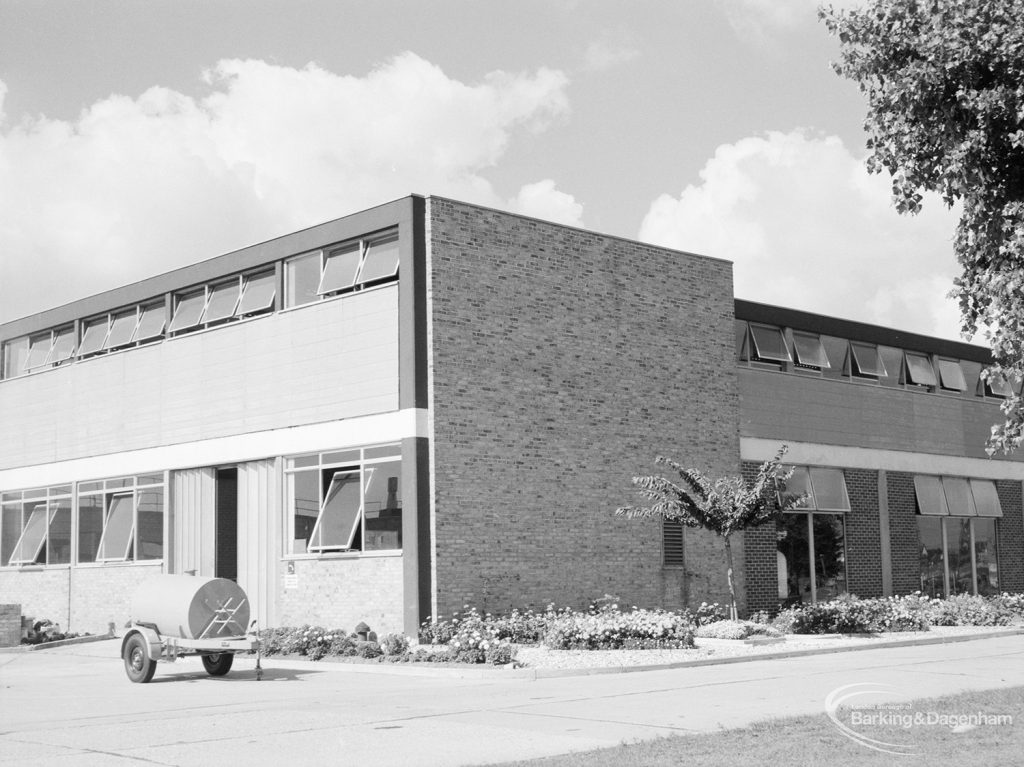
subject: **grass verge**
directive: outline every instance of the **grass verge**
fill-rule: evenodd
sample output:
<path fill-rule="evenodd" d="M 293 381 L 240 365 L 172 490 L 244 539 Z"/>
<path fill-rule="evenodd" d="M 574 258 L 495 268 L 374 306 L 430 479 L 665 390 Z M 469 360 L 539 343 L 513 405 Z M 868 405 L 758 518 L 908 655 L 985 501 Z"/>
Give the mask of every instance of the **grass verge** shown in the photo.
<path fill-rule="evenodd" d="M 952 696 L 912 701 L 891 712 L 900 719 L 876 725 L 851 725 L 851 709 L 840 708 L 836 717 L 856 732 L 883 744 L 875 747 L 902 753 L 887 753 L 857 742 L 844 735 L 826 714 L 770 720 L 745 728 L 691 736 L 678 736 L 534 760 L 510 762 L 496 767 L 721 767 L 731 765 L 826 765 L 830 767 L 858 767 L 868 765 L 1020 764 L 1024 750 L 1024 687 L 965 693 Z M 990 717 L 1009 715 L 1013 721 L 951 728 L 951 717 L 979 715 Z M 924 720 L 904 727 L 905 716 L 923 715 Z M 871 711 L 865 709 L 860 717 L 862 723 Z M 944 721 L 928 723 L 929 717 Z"/>

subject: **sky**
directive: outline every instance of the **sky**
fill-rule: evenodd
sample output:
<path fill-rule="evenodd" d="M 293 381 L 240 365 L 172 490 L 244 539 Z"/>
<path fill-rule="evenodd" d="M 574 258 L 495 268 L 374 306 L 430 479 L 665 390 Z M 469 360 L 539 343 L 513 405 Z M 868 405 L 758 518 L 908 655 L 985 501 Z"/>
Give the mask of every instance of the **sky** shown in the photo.
<path fill-rule="evenodd" d="M 839 49 L 816 16 L 817 0 L 431 0 L 0 0 L 0 323 L 414 193 L 444 196 L 732 261 L 737 297 L 958 340 L 957 304 L 947 297 L 957 270 L 951 245 L 957 214 L 930 197 L 918 217 L 899 216 L 890 204 L 890 179 L 865 171 L 864 97 L 829 68 Z"/>

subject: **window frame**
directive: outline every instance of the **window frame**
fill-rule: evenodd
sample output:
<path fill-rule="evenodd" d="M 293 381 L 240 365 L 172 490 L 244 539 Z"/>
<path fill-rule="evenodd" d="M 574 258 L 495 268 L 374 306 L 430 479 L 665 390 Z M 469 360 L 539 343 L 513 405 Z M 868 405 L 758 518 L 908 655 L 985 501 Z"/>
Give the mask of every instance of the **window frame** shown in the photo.
<path fill-rule="evenodd" d="M 800 366 L 821 371 L 832 368 L 820 334 L 812 333 L 806 331 L 792 330 L 795 364 Z M 804 359 L 804 354 L 801 350 L 801 342 L 810 343 L 813 348 L 809 348 L 810 356 L 817 354 L 817 359 Z"/>
<path fill-rule="evenodd" d="M 105 480 L 89 480 L 78 483 L 73 510 L 75 517 L 75 564 L 79 566 L 103 566 L 127 564 L 153 564 L 162 562 L 167 557 L 169 495 L 167 491 L 167 476 L 165 472 L 153 472 L 145 474 L 109 478 Z M 140 510 L 142 494 L 159 492 L 161 496 L 160 557 L 146 557 L 141 554 L 140 527 Z M 100 505 L 102 530 L 92 559 L 82 559 L 81 522 L 82 500 L 100 498 Z M 112 506 L 116 499 L 129 499 L 129 507 L 131 516 L 123 555 L 106 551 L 110 546 L 108 536 L 115 535 L 112 517 L 115 511 Z"/>
<path fill-rule="evenodd" d="M 749 322 L 752 357 L 753 361 L 772 363 L 792 363 L 793 359 L 782 327 L 754 322 Z M 773 340 L 777 339 L 781 352 L 766 347 L 763 352 L 758 337 L 759 330 L 762 334 L 774 336 Z M 769 337 L 763 337 L 762 341 L 769 342 Z"/>
<path fill-rule="evenodd" d="M 18 535 L 6 560 L 0 558 L 0 567 L 7 568 L 36 567 L 68 567 L 73 557 L 73 521 L 74 505 L 71 485 L 56 485 L 52 486 L 4 492 L 0 495 L 0 511 L 18 507 Z M 68 527 L 68 551 L 66 561 L 52 561 L 51 553 L 55 530 L 53 525 L 58 519 L 61 504 L 66 504 Z M 31 532 L 39 538 L 31 545 L 32 557 L 25 557 L 23 550 L 26 544 L 26 536 Z M 30 531 L 30 527 L 40 511 L 43 521 Z M 0 528 L 4 525 L 5 514 L 0 513 Z M 32 506 L 26 517 L 27 506 Z M 8 532 L 0 529 L 0 533 Z"/>
<path fill-rule="evenodd" d="M 916 386 L 935 388 L 939 386 L 930 355 L 905 349 L 904 354 L 904 368 L 906 372 L 905 383 Z"/>
<path fill-rule="evenodd" d="M 850 339 L 851 377 L 872 380 L 878 380 L 888 376 L 878 345 Z M 874 356 L 875 365 L 873 369 L 862 363 L 868 360 L 862 360 L 858 354 L 858 350 L 863 353 L 869 353 Z"/>
<path fill-rule="evenodd" d="M 283 259 L 284 286 L 283 309 L 288 310 L 321 302 L 383 284 L 388 284 L 400 278 L 401 258 L 401 232 L 399 227 L 391 227 L 385 230 L 342 241 L 315 250 L 305 251 Z M 395 243 L 395 255 L 393 267 L 389 270 L 364 277 L 368 264 L 377 265 L 373 258 L 374 247 Z M 295 290 L 298 284 L 293 275 L 300 273 L 299 265 L 315 262 L 318 266 L 315 289 L 311 293 L 306 291 L 300 296 Z M 331 279 L 331 264 L 340 264 L 343 256 L 355 254 L 355 264 L 351 268 L 351 279 L 347 278 L 348 266 L 342 274 L 345 279 Z"/>
<path fill-rule="evenodd" d="M 355 448 L 343 448 L 320 453 L 294 455 L 285 457 L 285 484 L 286 502 L 283 507 L 286 514 L 284 552 L 286 558 L 308 558 L 315 559 L 336 556 L 399 555 L 404 550 L 401 534 L 396 537 L 397 548 L 370 547 L 367 538 L 367 503 L 375 470 L 379 466 L 397 463 L 399 480 L 395 507 L 389 509 L 402 512 L 401 487 L 402 461 L 400 443 L 386 443 L 379 445 Z M 345 545 L 312 543 L 326 524 L 325 519 L 329 509 L 329 492 L 338 474 L 358 474 L 359 504 Z M 300 475 L 314 474 L 317 481 L 317 517 L 307 539 L 296 539 L 297 498 L 295 493 Z M 298 550 L 298 541 L 304 541 L 304 549 Z M 330 472 L 330 479 L 325 483 L 326 472 Z"/>

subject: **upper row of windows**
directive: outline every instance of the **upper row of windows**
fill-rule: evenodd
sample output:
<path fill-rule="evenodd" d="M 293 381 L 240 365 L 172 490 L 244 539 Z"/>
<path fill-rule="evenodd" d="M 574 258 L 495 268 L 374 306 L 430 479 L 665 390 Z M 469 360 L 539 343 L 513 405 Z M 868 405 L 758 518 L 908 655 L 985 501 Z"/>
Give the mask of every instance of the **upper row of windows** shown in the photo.
<path fill-rule="evenodd" d="M 940 391 L 951 394 L 1005 398 L 1020 390 L 1020 382 L 986 381 L 979 376 L 984 366 L 978 362 L 945 357 L 904 349 L 753 322 L 736 320 L 736 341 L 740 362 L 768 365 L 777 369 L 905 387 L 928 391 Z"/>
<path fill-rule="evenodd" d="M 86 358 L 161 340 L 165 338 L 272 312 L 276 308 L 288 308 L 308 304 L 325 298 L 396 279 L 399 265 L 398 233 L 392 231 L 372 238 L 363 238 L 288 258 L 283 261 L 283 301 L 278 300 L 278 278 L 274 265 L 211 282 L 59 327 L 4 342 L 0 361 L 0 378 L 12 378 Z"/>

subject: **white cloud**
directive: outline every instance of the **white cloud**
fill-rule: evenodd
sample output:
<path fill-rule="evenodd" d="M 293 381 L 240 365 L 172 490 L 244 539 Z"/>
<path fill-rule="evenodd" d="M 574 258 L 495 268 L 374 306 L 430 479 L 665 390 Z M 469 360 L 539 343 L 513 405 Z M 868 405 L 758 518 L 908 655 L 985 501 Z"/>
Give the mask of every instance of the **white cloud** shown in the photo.
<path fill-rule="evenodd" d="M 640 52 L 635 35 L 624 31 L 617 32 L 606 32 L 590 43 L 584 54 L 584 68 L 589 71 L 596 72 L 605 71 L 640 56 Z"/>
<path fill-rule="evenodd" d="M 890 185 L 887 176 L 869 176 L 860 158 L 854 157 L 837 137 L 812 137 L 800 132 L 747 138 L 719 147 L 700 173 L 700 184 L 687 186 L 678 197 L 664 195 L 653 202 L 641 226 L 640 239 L 734 261 L 735 292 L 738 297 L 951 338 L 960 338 L 956 303 L 946 297 L 957 269 L 951 242 L 957 216 L 936 198 L 927 198 L 922 213 L 915 217 L 899 216 L 890 205 Z"/>
<path fill-rule="evenodd" d="M 577 202 L 572 195 L 556 190 L 554 180 L 547 179 L 531 184 L 523 185 L 516 198 L 510 200 L 507 206 L 509 210 L 525 215 L 571 226 L 582 227 L 583 204 Z"/>
<path fill-rule="evenodd" d="M 528 75 L 493 72 L 474 84 L 460 82 L 411 52 L 391 59 L 363 77 L 336 75 L 312 64 L 300 70 L 253 60 L 224 60 L 206 74 L 207 96 L 196 98 L 164 88 L 152 88 L 136 98 L 113 96 L 91 105 L 74 121 L 25 118 L 12 127 L 0 126 L 0 322 L 414 192 L 439 194 L 497 207 L 506 204 L 482 174 L 500 160 L 517 131 L 539 131 L 568 113 L 567 76 L 545 68 Z M 573 200 L 552 186 L 522 191 L 519 198 L 562 216 L 571 213 Z M 0 82 L 0 115 L 6 87 Z"/>

